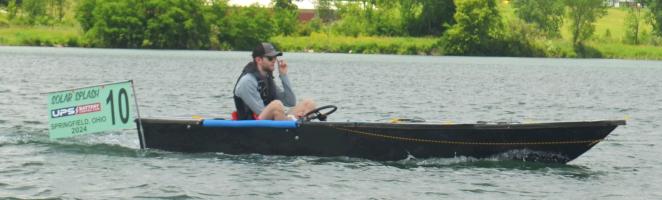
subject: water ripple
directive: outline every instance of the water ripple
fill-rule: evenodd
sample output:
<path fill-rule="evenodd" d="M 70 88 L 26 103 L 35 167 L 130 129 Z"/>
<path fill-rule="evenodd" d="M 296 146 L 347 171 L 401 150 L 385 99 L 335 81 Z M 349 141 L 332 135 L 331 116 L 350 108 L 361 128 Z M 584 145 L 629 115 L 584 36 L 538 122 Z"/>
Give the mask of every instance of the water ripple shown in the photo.
<path fill-rule="evenodd" d="M 44 162 L 32 161 L 30 162 L 28 162 L 21 164 L 21 167 L 25 167 L 38 166 L 44 166 L 45 164 Z"/>
<path fill-rule="evenodd" d="M 204 199 L 199 197 L 190 196 L 186 194 L 180 194 L 178 195 L 160 196 L 144 196 L 140 195 L 138 196 L 134 196 L 131 198 L 149 199 Z"/>
<path fill-rule="evenodd" d="M 44 122 L 40 121 L 36 121 L 30 120 L 32 121 L 28 120 L 30 121 L 23 121 L 24 124 L 31 125 L 37 125 L 44 124 Z"/>

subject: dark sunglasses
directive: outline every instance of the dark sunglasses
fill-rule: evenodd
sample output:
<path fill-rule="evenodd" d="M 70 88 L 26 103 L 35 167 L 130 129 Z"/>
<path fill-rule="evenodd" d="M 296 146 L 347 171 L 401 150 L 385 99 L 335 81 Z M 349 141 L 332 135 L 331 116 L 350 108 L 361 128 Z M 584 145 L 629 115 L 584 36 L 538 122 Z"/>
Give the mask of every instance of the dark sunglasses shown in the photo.
<path fill-rule="evenodd" d="M 266 56 L 266 58 L 270 61 L 272 61 L 276 59 L 276 57 Z"/>

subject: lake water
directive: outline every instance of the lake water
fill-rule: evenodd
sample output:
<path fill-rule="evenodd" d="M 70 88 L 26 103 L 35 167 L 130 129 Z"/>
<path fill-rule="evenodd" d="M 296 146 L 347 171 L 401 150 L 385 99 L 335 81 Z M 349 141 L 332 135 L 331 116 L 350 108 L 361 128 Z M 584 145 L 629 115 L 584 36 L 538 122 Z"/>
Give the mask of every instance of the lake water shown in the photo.
<path fill-rule="evenodd" d="M 227 117 L 234 108 L 231 95 L 232 87 L 243 66 L 250 60 L 250 52 L 174 51 L 12 47 L 0 47 L 0 198 L 95 199 L 435 199 L 662 199 L 661 127 L 662 117 L 662 62 L 616 60 L 414 56 L 286 53 L 291 79 L 297 98 L 314 98 L 320 105 L 335 104 L 340 109 L 330 117 L 329 121 L 352 121 L 383 122 L 395 117 L 421 117 L 433 122 L 472 123 L 478 121 L 543 122 L 627 119 L 627 125 L 618 128 L 605 140 L 582 156 L 566 165 L 466 158 L 411 160 L 380 162 L 351 158 L 296 157 L 251 155 L 230 155 L 219 153 L 189 154 L 139 149 L 136 130 L 109 132 L 53 141 L 48 140 L 46 98 L 45 92 L 130 79 L 134 80 L 142 117 L 190 117 L 194 115 L 209 117 Z"/>

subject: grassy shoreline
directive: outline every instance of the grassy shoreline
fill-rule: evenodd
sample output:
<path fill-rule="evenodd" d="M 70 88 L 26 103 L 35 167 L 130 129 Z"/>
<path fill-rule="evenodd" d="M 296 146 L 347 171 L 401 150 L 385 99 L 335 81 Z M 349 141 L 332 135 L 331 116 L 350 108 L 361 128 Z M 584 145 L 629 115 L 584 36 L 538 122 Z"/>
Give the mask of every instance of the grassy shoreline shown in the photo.
<path fill-rule="evenodd" d="M 596 30 L 592 38 L 586 42 L 585 48 L 578 50 L 569 42 L 570 38 L 569 26 L 565 24 L 561 29 L 561 38 L 555 39 L 534 39 L 534 46 L 544 52 L 543 57 L 560 58 L 581 58 L 633 59 L 656 60 L 662 60 L 662 38 L 652 37 L 652 28 L 650 24 L 641 21 L 642 41 L 649 41 L 638 45 L 624 44 L 623 39 L 626 31 L 623 24 L 627 14 L 627 10 L 616 8 L 610 8 L 607 15 L 596 22 Z M 436 37 L 414 37 L 344 36 L 325 33 L 314 32 L 309 36 L 275 36 L 270 39 L 280 50 L 294 52 L 317 52 L 340 53 L 373 54 L 426 55 L 444 55 L 443 49 L 440 48 L 440 39 Z M 0 45 L 13 46 L 43 46 L 66 47 L 91 47 L 78 23 L 69 15 L 65 16 L 66 20 L 62 23 L 50 26 L 36 26 L 22 25 L 7 19 L 7 15 L 0 7 Z M 514 13 L 514 9 L 508 3 L 500 3 L 499 8 L 504 22 L 517 18 Z"/>
<path fill-rule="evenodd" d="M 443 51 L 439 47 L 439 39 L 430 37 L 385 37 L 363 36 L 354 37 L 334 35 L 322 33 L 314 33 L 309 36 L 276 36 L 271 38 L 271 42 L 275 43 L 281 50 L 295 52 L 316 52 L 339 53 L 420 55 L 443 55 Z M 623 59 L 662 60 L 662 47 L 650 45 L 633 45 L 625 44 L 611 40 L 599 40 L 587 42 L 586 46 L 590 53 L 583 56 L 577 54 L 570 43 L 563 39 L 538 41 L 546 52 L 545 57 L 558 58 L 577 58 L 581 57 L 592 58 Z M 0 26 L 0 45 L 13 46 L 43 46 L 66 47 L 88 47 L 81 29 L 76 25 L 36 26 L 28 26 L 5 24 Z"/>
<path fill-rule="evenodd" d="M 76 27 L 68 26 L 14 26 L 9 27 L 0 27 L 0 45 L 19 46 L 60 46 L 81 47 L 85 46 L 82 38 L 83 32 Z"/>
<path fill-rule="evenodd" d="M 442 55 L 437 47 L 438 39 L 434 38 L 397 37 L 383 37 L 361 36 L 357 37 L 332 35 L 320 33 L 314 33 L 309 36 L 292 36 L 288 37 L 280 36 L 272 37 L 271 41 L 283 51 L 308 52 L 348 53 L 371 54 L 389 54 L 412 55 Z"/>
<path fill-rule="evenodd" d="M 360 54 L 388 54 L 411 55 L 443 55 L 442 51 L 438 48 L 439 38 L 393 37 L 380 37 L 362 36 L 356 37 L 331 35 L 320 33 L 314 33 L 309 36 L 280 36 L 272 37 L 271 41 L 284 51 L 297 52 L 355 53 Z M 50 27 L 44 26 L 35 27 L 19 26 L 0 27 L 0 45 L 11 46 L 44 46 L 67 47 L 87 47 L 82 31 L 73 26 L 54 26 Z M 603 42 L 591 41 L 585 45 L 593 52 L 583 57 L 590 58 L 625 59 L 658 60 L 662 60 L 662 47 L 650 45 L 631 45 L 607 41 Z M 582 57 L 575 53 L 571 44 L 561 40 L 555 41 L 545 41 L 545 45 L 549 52 L 545 57 L 558 58 L 575 58 Z"/>

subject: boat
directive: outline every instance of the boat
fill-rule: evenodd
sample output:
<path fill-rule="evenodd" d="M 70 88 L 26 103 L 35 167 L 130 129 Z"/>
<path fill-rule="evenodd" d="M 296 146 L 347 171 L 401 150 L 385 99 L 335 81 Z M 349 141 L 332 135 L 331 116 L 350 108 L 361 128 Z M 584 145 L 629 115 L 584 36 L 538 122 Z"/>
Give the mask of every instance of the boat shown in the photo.
<path fill-rule="evenodd" d="M 613 120 L 541 123 L 498 123 L 450 124 L 419 122 L 404 120 L 385 123 L 371 122 L 326 122 L 326 116 L 332 112 L 322 114 L 318 111 L 312 117 L 321 121 L 312 121 L 309 112 L 303 120 L 295 121 L 208 119 L 181 119 L 141 118 L 137 120 L 142 148 L 157 149 L 178 152 L 221 152 L 227 154 L 252 154 L 298 156 L 341 157 L 351 157 L 382 161 L 394 161 L 413 158 L 418 159 L 466 157 L 477 158 L 500 158 L 549 163 L 566 163 L 575 159 L 600 142 L 619 125 L 626 125 L 626 120 Z"/>

